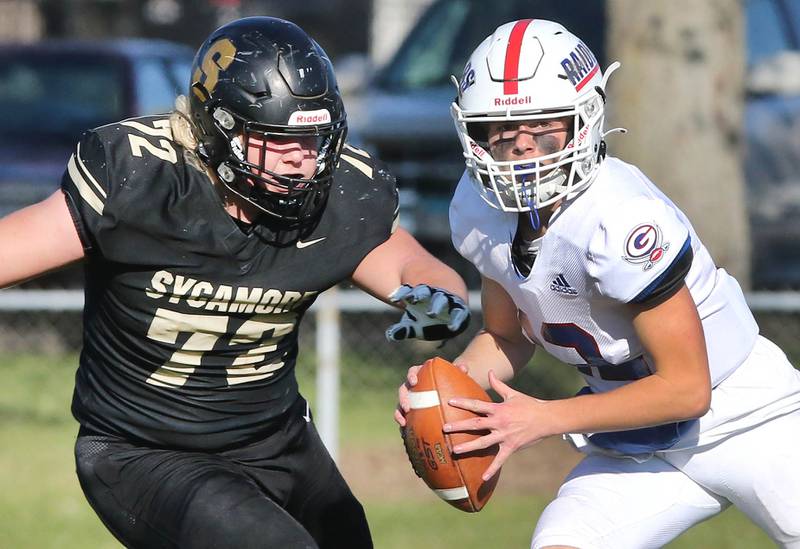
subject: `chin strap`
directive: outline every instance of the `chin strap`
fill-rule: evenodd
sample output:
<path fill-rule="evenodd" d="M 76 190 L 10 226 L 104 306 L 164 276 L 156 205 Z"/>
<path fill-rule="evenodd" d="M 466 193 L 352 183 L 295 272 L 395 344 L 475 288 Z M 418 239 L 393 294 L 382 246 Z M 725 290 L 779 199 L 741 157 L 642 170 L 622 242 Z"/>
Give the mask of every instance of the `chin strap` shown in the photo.
<path fill-rule="evenodd" d="M 535 231 L 538 231 L 541 225 L 538 209 L 536 209 L 529 194 L 527 197 L 528 198 L 527 203 L 528 203 L 529 211 L 528 212 L 532 227 Z"/>

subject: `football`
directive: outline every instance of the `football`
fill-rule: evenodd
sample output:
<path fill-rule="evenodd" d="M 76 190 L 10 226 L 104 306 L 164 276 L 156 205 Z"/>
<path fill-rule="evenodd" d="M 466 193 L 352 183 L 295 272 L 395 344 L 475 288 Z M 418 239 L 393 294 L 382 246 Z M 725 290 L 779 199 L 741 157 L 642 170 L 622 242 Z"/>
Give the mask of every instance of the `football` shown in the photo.
<path fill-rule="evenodd" d="M 451 453 L 451 447 L 480 437 L 487 432 L 453 433 L 443 433 L 442 426 L 446 423 L 476 417 L 475 413 L 450 406 L 448 402 L 450 398 L 459 397 L 492 401 L 486 392 L 469 376 L 453 364 L 441 358 L 437 357 L 426 361 L 418 373 L 418 382 L 409 393 L 410 409 L 406 416 L 407 426 L 402 430 L 405 447 L 415 473 L 442 499 L 457 508 L 467 512 L 477 512 L 483 508 L 491 496 L 499 478 L 500 471 L 485 483 L 480 476 L 488 468 L 499 449 L 497 445 L 480 451 L 457 455 Z"/>

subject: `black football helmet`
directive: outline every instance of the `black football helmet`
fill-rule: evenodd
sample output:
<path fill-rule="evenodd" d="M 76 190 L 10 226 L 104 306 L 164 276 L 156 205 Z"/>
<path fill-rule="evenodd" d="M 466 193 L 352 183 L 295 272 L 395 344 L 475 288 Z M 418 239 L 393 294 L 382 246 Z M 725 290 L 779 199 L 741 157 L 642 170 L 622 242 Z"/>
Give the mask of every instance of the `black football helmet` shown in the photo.
<path fill-rule="evenodd" d="M 198 152 L 205 163 L 215 171 L 226 187 L 280 222 L 285 228 L 298 228 L 314 221 L 325 206 L 330 188 L 333 171 L 338 162 L 347 129 L 346 115 L 331 63 L 323 49 L 300 28 L 291 22 L 271 17 L 248 17 L 228 23 L 212 33 L 200 48 L 193 63 L 189 98 L 194 130 L 199 143 Z M 266 152 L 266 142 L 296 139 L 317 144 L 317 170 L 311 179 L 278 175 L 246 160 L 248 148 L 260 142 L 262 163 Z"/>

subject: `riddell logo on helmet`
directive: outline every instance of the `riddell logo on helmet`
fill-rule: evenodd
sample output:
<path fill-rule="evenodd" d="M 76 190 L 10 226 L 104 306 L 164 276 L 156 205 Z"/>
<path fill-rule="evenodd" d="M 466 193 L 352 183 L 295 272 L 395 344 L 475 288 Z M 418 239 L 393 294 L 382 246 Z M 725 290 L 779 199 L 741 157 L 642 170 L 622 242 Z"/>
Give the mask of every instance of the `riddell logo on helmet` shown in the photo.
<path fill-rule="evenodd" d="M 331 115 L 327 109 L 319 109 L 321 110 L 309 111 L 297 111 L 291 114 L 288 124 L 294 126 L 297 125 L 309 125 L 328 124 L 331 120 Z"/>
<path fill-rule="evenodd" d="M 572 140 L 566 145 L 565 149 L 569 150 L 572 149 L 577 145 L 581 145 L 585 139 L 588 134 L 590 127 L 587 125 L 582 128 L 578 135 L 577 139 Z"/>
<path fill-rule="evenodd" d="M 578 143 L 582 143 L 586 137 L 589 131 L 589 127 L 590 126 L 586 125 L 581 130 L 578 135 L 577 141 Z"/>
<path fill-rule="evenodd" d="M 486 151 L 476 143 L 470 139 L 469 142 L 470 147 L 474 155 L 482 159 L 486 153 Z"/>
<path fill-rule="evenodd" d="M 503 106 L 518 105 L 529 104 L 533 102 L 531 96 L 527 96 L 521 97 L 512 96 L 512 97 L 501 98 L 497 97 L 494 98 L 494 106 Z"/>

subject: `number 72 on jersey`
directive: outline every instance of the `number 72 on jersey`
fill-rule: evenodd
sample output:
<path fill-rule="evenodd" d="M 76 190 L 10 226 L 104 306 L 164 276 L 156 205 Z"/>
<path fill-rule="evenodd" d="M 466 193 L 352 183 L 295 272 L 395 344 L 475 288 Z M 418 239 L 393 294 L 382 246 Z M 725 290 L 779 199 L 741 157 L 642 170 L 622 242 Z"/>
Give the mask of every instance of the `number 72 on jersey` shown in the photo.
<path fill-rule="evenodd" d="M 233 333 L 229 332 L 230 317 L 223 315 L 188 314 L 158 307 L 148 330 L 147 337 L 152 340 L 173 345 L 178 342 L 180 334 L 190 334 L 186 340 L 167 362 L 149 376 L 147 384 L 164 387 L 182 387 L 191 376 L 219 376 L 219 369 L 211 365 L 202 367 L 203 356 L 213 350 L 222 336 L 231 335 L 227 345 L 245 347 L 226 368 L 226 377 L 228 385 L 251 382 L 269 377 L 284 365 L 281 355 L 270 362 L 265 362 L 267 355 L 277 350 L 280 341 L 295 329 L 298 314 L 292 313 L 257 315 L 247 320 Z"/>

